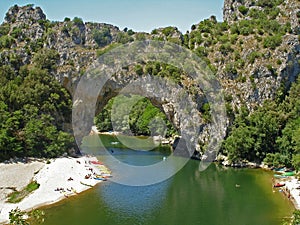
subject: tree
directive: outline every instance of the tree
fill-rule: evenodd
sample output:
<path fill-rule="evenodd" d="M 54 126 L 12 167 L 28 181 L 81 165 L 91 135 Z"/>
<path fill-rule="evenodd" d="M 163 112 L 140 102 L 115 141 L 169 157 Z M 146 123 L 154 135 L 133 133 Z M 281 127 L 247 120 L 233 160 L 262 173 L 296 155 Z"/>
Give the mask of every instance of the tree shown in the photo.
<path fill-rule="evenodd" d="M 238 7 L 238 10 L 244 15 L 246 15 L 249 9 L 245 6 L 243 5 L 242 5 Z"/>
<path fill-rule="evenodd" d="M 16 156 L 19 157 L 27 156 L 44 157 L 54 157 L 60 155 L 64 152 L 73 147 L 74 141 L 72 136 L 62 131 L 64 123 L 70 123 L 71 108 L 72 102 L 69 94 L 45 69 L 37 68 L 29 68 L 25 66 L 21 67 L 19 71 L 15 72 L 8 66 L 3 66 L 0 73 L 1 77 L 0 82 L 0 117 L 1 121 L 0 128 L 0 158 L 1 160 Z"/>
<path fill-rule="evenodd" d="M 300 210 L 295 210 L 293 214 L 293 220 L 292 225 L 299 225 L 300 223 Z"/>
<path fill-rule="evenodd" d="M 294 155 L 293 154 L 292 163 L 293 167 L 298 171 L 300 171 L 300 154 L 298 153 Z"/>
<path fill-rule="evenodd" d="M 111 36 L 109 28 L 105 27 L 100 30 L 96 29 L 94 29 L 92 30 L 92 34 L 95 41 L 98 45 L 100 47 L 104 47 L 104 46 L 109 44 L 111 42 L 112 38 L 112 36 Z"/>
<path fill-rule="evenodd" d="M 129 124 L 130 130 L 135 134 L 140 135 L 163 134 L 166 130 L 166 136 L 170 136 L 176 132 L 169 121 L 167 119 L 164 113 L 161 112 L 160 109 L 152 105 L 149 99 L 140 97 L 136 95 L 126 96 L 119 95 L 119 96 L 114 98 L 109 101 L 100 114 L 97 115 L 95 119 L 95 123 L 99 131 L 108 131 L 113 129 L 117 131 L 125 131 L 125 129 Z M 114 127 L 112 127 L 111 117 L 113 117 Z M 112 109 L 112 105 L 114 104 L 119 107 Z M 129 106 L 133 107 L 129 110 L 127 109 Z"/>
<path fill-rule="evenodd" d="M 52 49 L 42 49 L 34 55 L 33 61 L 36 67 L 41 69 L 45 69 L 49 71 L 51 71 L 56 68 L 56 65 L 60 57 L 58 52 L 56 50 Z"/>
<path fill-rule="evenodd" d="M 282 39 L 281 35 L 276 35 L 274 36 L 270 36 L 265 38 L 263 42 L 263 46 L 266 48 L 269 48 L 273 50 L 282 43 Z"/>
<path fill-rule="evenodd" d="M 78 26 L 79 26 L 83 25 L 83 21 L 82 18 L 76 17 L 74 17 L 73 20 L 74 24 Z"/>
<path fill-rule="evenodd" d="M 15 225 L 29 225 L 29 223 L 24 219 L 25 213 L 26 212 L 23 212 L 18 208 L 14 209 L 12 209 L 9 213 L 10 224 Z"/>

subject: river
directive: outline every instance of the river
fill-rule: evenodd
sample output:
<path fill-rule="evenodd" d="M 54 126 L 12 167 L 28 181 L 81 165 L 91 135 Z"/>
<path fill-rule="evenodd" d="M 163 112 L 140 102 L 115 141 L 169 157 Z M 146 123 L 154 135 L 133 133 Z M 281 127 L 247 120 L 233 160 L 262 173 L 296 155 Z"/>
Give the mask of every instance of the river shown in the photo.
<path fill-rule="evenodd" d="M 161 224 L 166 225 L 193 225 L 197 224 L 206 225 L 280 225 L 283 219 L 291 216 L 294 206 L 280 193 L 272 188 L 272 173 L 258 169 L 243 169 L 225 168 L 212 163 L 204 172 L 199 172 L 199 161 L 189 160 L 187 164 L 177 173 L 170 178 L 157 184 L 146 186 L 128 186 L 108 181 L 101 183 L 97 186 L 79 195 L 70 198 L 51 206 L 42 208 L 46 214 L 44 225 L 96 225 L 100 224 L 115 225 Z M 117 159 L 130 164 L 150 164 L 161 160 L 170 154 L 166 151 L 140 151 L 114 147 L 113 152 Z"/>

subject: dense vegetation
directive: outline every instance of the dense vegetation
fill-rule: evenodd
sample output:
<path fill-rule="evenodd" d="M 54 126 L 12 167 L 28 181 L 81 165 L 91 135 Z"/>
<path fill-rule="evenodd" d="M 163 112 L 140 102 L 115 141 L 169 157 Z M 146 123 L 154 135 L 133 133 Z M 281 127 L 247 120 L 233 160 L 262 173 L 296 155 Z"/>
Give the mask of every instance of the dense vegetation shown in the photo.
<path fill-rule="evenodd" d="M 295 167 L 298 170 L 300 170 L 300 76 L 292 86 L 287 96 L 283 98 L 280 94 L 275 101 L 269 100 L 265 102 L 263 106 L 257 108 L 253 113 L 249 113 L 245 108 L 241 108 L 240 112 L 229 131 L 229 135 L 223 144 L 223 152 L 228 155 L 229 159 L 233 161 L 239 161 L 245 159 L 252 161 L 264 161 L 267 165 L 276 167 L 283 166 Z"/>
<path fill-rule="evenodd" d="M 45 31 L 41 36 L 34 40 L 26 36 L 30 27 L 26 24 L 19 24 L 15 27 L 5 23 L 0 26 L 0 56 L 0 117 L 3 122 L 0 126 L 0 159 L 6 159 L 15 156 L 27 156 L 50 157 L 60 155 L 72 146 L 73 138 L 64 131 L 64 124 L 70 123 L 71 107 L 71 99 L 69 95 L 53 77 L 57 70 L 66 71 L 74 71 L 79 75 L 84 73 L 88 63 L 84 63 L 85 53 L 93 52 L 99 56 L 119 45 L 137 40 L 151 39 L 168 41 L 185 46 L 193 51 L 207 63 L 212 71 L 224 78 L 229 82 L 242 83 L 249 83 L 254 92 L 258 86 L 254 74 L 250 72 L 250 68 L 258 66 L 263 67 L 275 78 L 285 59 L 279 58 L 272 52 L 289 52 L 288 45 L 283 45 L 285 35 L 292 33 L 291 25 L 287 15 L 282 11 L 284 0 L 258 0 L 252 3 L 258 7 L 248 8 L 244 6 L 240 6 L 233 16 L 235 20 L 230 26 L 227 22 L 217 22 L 216 17 L 212 17 L 192 26 L 190 31 L 183 35 L 175 27 L 167 27 L 153 30 L 151 34 L 141 33 L 136 33 L 126 28 L 122 31 L 115 30 L 113 26 L 88 23 L 94 45 L 88 39 L 83 29 L 85 25 L 82 19 L 77 17 L 72 20 L 67 17 L 62 25 L 58 22 L 51 22 L 45 19 L 37 21 Z M 242 91 L 238 89 L 233 93 L 225 93 L 226 107 L 229 118 L 232 125 L 228 131 L 228 136 L 223 145 L 223 152 L 228 155 L 230 160 L 237 161 L 245 159 L 253 161 L 264 161 L 271 166 L 285 165 L 299 167 L 299 128 L 300 124 L 297 95 L 298 83 L 292 86 L 289 96 L 285 97 L 286 90 L 281 90 L 276 101 L 266 101 L 262 107 L 257 106 L 255 110 L 249 114 Z M 132 109 L 129 118 L 122 117 L 114 129 L 123 131 L 128 121 L 132 132 L 139 135 L 149 135 L 155 120 L 164 120 L 168 127 L 167 136 L 174 134 L 174 130 L 161 110 L 153 106 L 147 98 L 137 102 Z M 185 88 L 192 94 L 197 97 L 193 87 L 186 76 L 175 67 L 157 62 L 140 63 L 127 72 L 139 75 L 147 74 L 169 78 Z M 62 56 L 55 49 L 44 47 L 56 42 L 58 35 L 65 38 L 70 38 L 71 43 L 75 43 L 79 56 L 83 56 L 81 64 L 76 61 L 76 57 L 64 60 L 65 64 L 60 66 Z M 95 120 L 98 128 L 102 131 L 112 130 L 111 117 L 113 101 L 118 101 L 118 110 L 125 112 L 126 97 L 121 97 L 110 100 L 104 109 Z M 20 45 L 32 57 L 30 62 L 23 63 L 21 56 L 18 52 Z M 208 104 L 203 104 L 200 110 L 206 122 L 210 121 Z M 232 104 L 234 95 L 242 105 Z M 156 127 L 158 133 L 162 132 L 163 127 Z"/>
<path fill-rule="evenodd" d="M 1 120 L 0 129 L 0 159 L 4 160 L 14 156 L 21 157 L 25 156 L 46 157 L 52 157 L 59 156 L 73 146 L 73 137 L 69 134 L 62 131 L 65 123 L 70 123 L 71 109 L 71 98 L 67 91 L 49 74 L 48 70 L 51 69 L 51 57 L 46 57 L 47 55 L 44 51 L 41 56 L 36 59 L 35 67 L 29 66 L 23 66 L 16 70 L 7 65 L 0 66 L 0 116 Z"/>
<path fill-rule="evenodd" d="M 171 135 L 176 133 L 176 131 L 167 119 L 164 113 L 158 108 L 152 105 L 149 99 L 138 96 L 133 95 L 129 96 L 120 95 L 116 97 L 111 99 L 110 99 L 108 103 L 102 111 L 102 112 L 97 115 L 95 119 L 95 123 L 99 131 L 110 131 L 112 130 L 126 133 L 129 124 L 130 131 L 134 134 L 139 135 L 160 135 L 170 137 Z M 131 104 L 134 107 L 130 108 Z"/>

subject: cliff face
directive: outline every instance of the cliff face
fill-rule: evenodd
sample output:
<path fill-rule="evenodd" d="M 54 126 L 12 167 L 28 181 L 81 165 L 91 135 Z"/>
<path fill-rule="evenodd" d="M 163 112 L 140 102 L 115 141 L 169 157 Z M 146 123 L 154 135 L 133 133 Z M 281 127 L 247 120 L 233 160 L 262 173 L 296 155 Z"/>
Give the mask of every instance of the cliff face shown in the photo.
<path fill-rule="evenodd" d="M 96 50 L 98 46 L 93 36 L 93 31 L 96 30 L 105 32 L 108 31 L 106 35 L 109 37 L 103 45 L 104 46 L 116 41 L 117 34 L 122 32 L 116 27 L 108 24 L 88 23 L 84 23 L 81 19 L 77 18 L 77 20 L 71 21 L 67 19 L 63 22 L 49 22 L 40 7 L 33 8 L 32 4 L 24 7 L 12 6 L 7 13 L 2 27 L 7 27 L 8 31 L 6 35 L 3 32 L 1 36 L 11 36 L 15 37 L 8 48 L 3 48 L 0 53 L 3 64 L 10 64 L 10 57 L 12 53 L 18 60 L 18 66 L 34 63 L 34 56 L 43 50 L 53 49 L 58 53 L 59 58 L 56 62 L 56 66 L 50 72 L 72 93 L 74 90 L 77 80 L 89 65 L 92 62 L 97 58 Z"/>
<path fill-rule="evenodd" d="M 233 23 L 239 20 L 248 19 L 252 18 L 246 12 L 243 8 L 246 7 L 248 12 L 252 10 L 265 11 L 266 7 L 271 8 L 277 8 L 281 11 L 275 19 L 283 23 L 289 21 L 294 32 L 299 34 L 299 20 L 297 14 L 300 10 L 300 6 L 299 1 L 295 0 L 280 0 L 276 1 L 258 0 L 224 0 L 223 15 L 223 19 L 229 23 Z"/>
<path fill-rule="evenodd" d="M 233 107 L 238 107 L 244 103 L 251 111 L 257 104 L 261 104 L 266 99 L 270 99 L 274 98 L 279 89 L 286 90 L 298 75 L 300 71 L 299 62 L 299 36 L 300 30 L 299 26 L 300 8 L 299 1 L 295 0 L 282 1 L 252 0 L 225 0 L 223 14 L 225 23 L 229 24 L 230 28 L 226 32 L 230 38 L 236 38 L 232 45 L 230 50 L 224 55 L 218 49 L 220 41 L 214 46 L 208 56 L 213 65 L 217 68 L 219 76 L 222 80 L 223 86 L 233 98 Z M 267 42 L 270 40 L 275 42 L 276 37 L 279 40 L 276 46 L 272 46 Z M 278 32 L 283 27 L 289 27 L 283 32 Z"/>
<path fill-rule="evenodd" d="M 236 113 L 241 106 L 245 106 L 252 110 L 258 105 L 262 104 L 264 100 L 274 98 L 282 87 L 282 94 L 299 74 L 300 70 L 299 22 L 300 12 L 299 0 L 280 1 L 254 0 L 224 0 L 224 23 L 218 23 L 214 17 L 192 26 L 192 30 L 183 36 L 176 28 L 171 27 L 156 29 L 151 34 L 134 32 L 125 28 L 122 32 L 118 27 L 102 23 L 85 23 L 79 18 L 70 19 L 65 18 L 64 22 L 50 22 L 40 8 L 29 5 L 22 7 L 14 6 L 7 12 L 4 23 L 0 27 L 0 65 L 11 65 L 15 68 L 19 68 L 23 65 L 41 63 L 64 86 L 73 94 L 79 80 L 91 63 L 95 61 L 97 57 L 116 45 L 132 41 L 149 39 L 170 41 L 187 47 L 194 51 L 206 61 L 218 77 L 224 90 L 229 112 L 228 115 Z M 168 103 L 154 103 L 164 109 L 169 118 L 174 117 L 172 110 L 168 110 Z M 122 86 L 123 81 L 111 82 L 112 88 Z M 117 76 L 121 77 L 125 74 L 129 75 L 134 71 L 129 68 Z M 199 106 L 203 105 L 204 97 L 197 97 Z M 201 139 L 204 144 L 207 138 L 204 131 Z M 183 86 L 187 85 L 183 81 Z"/>

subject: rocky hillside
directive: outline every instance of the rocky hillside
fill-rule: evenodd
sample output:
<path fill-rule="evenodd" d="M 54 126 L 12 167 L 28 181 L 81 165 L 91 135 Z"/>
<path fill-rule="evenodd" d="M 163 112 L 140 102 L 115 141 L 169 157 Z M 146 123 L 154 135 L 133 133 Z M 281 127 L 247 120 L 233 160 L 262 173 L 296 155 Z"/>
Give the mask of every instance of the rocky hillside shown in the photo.
<path fill-rule="evenodd" d="M 252 110 L 266 99 L 274 98 L 281 87 L 282 95 L 299 74 L 299 30 L 300 6 L 299 1 L 295 0 L 285 1 L 276 0 L 272 1 L 258 0 L 254 1 L 240 0 L 225 0 L 224 7 L 224 23 L 217 23 L 213 17 L 198 24 L 193 26 L 190 34 L 189 47 L 204 56 L 208 58 L 221 81 L 227 95 L 227 99 L 232 102 L 232 110 L 235 111 L 242 105 L 246 105 L 248 109 Z"/>
<path fill-rule="evenodd" d="M 184 44 L 205 58 L 220 78 L 229 98 L 233 101 L 233 108 L 238 107 L 242 104 L 246 104 L 250 109 L 263 102 L 267 98 L 273 98 L 277 89 L 281 87 L 281 84 L 293 81 L 299 72 L 299 28 L 300 4 L 297 0 L 281 1 L 267 1 L 263 0 L 251 1 L 245 1 L 225 0 L 224 7 L 224 23 L 218 23 L 214 17 L 192 26 L 191 32 L 183 35 L 176 28 L 170 27 L 153 30 L 151 34 L 143 33 L 136 33 L 131 30 L 120 31 L 118 27 L 107 24 L 84 22 L 79 18 L 70 19 L 65 17 L 64 22 L 52 22 L 47 19 L 41 8 L 30 5 L 22 7 L 14 6 L 7 12 L 4 23 L 0 27 L 1 64 L 11 64 L 17 68 L 25 64 L 33 64 L 40 60 L 44 60 L 45 67 L 53 62 L 55 66 L 51 68 L 51 73 L 72 93 L 78 77 L 84 73 L 90 62 L 94 61 L 108 46 L 112 46 L 118 43 L 125 43 L 135 40 L 142 40 L 147 38 L 171 41 L 180 44 Z"/>
<path fill-rule="evenodd" d="M 17 71 L 24 65 L 37 66 L 50 72 L 72 94 L 81 76 L 92 62 L 99 56 L 115 46 L 137 40 L 149 39 L 170 41 L 187 47 L 204 59 L 219 79 L 225 91 L 225 97 L 228 116 L 233 120 L 235 115 L 243 105 L 251 111 L 263 103 L 266 99 L 283 98 L 291 84 L 296 78 L 300 71 L 299 21 L 300 17 L 300 5 L 298 0 L 225 0 L 224 7 L 224 22 L 218 22 L 214 16 L 197 24 L 191 26 L 191 31 L 185 34 L 180 33 L 176 27 L 161 28 L 153 30 L 151 34 L 145 33 L 137 33 L 126 28 L 122 30 L 110 24 L 85 22 L 80 18 L 65 18 L 63 22 L 49 21 L 41 8 L 30 5 L 21 7 L 16 5 L 10 8 L 6 15 L 4 23 L 0 27 L 0 66 L 9 65 Z M 163 74 L 168 74 L 184 86 L 189 85 L 185 76 L 172 68 L 172 73 L 165 65 L 157 64 L 138 65 L 128 70 L 131 73 L 140 74 L 144 72 L 156 75 Z M 202 107 L 204 103 L 199 100 L 198 104 Z"/>

